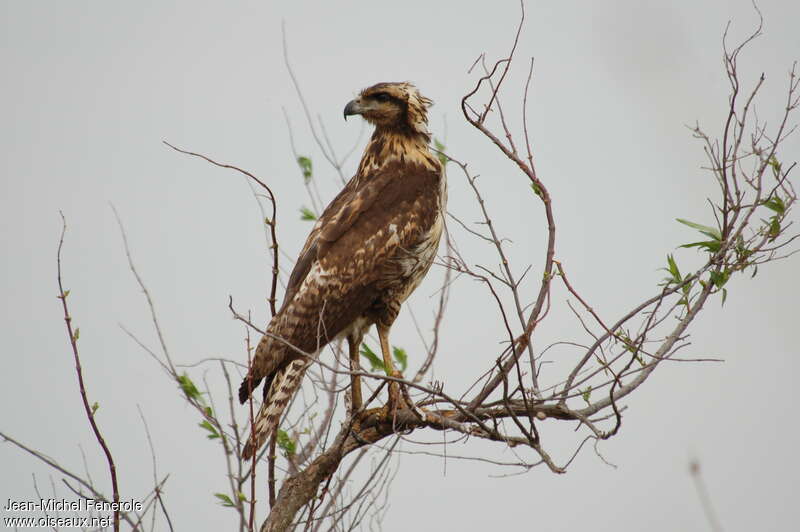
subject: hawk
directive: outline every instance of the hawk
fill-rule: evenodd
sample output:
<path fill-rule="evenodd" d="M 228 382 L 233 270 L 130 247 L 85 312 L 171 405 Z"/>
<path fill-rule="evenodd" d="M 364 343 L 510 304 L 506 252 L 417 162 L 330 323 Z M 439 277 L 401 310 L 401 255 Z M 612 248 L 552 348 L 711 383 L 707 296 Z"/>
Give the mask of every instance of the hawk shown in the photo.
<path fill-rule="evenodd" d="M 254 359 L 239 389 L 239 401 L 246 402 L 255 388 L 264 380 L 263 402 L 253 424 L 252 432 L 243 452 L 244 459 L 250 459 L 277 427 L 284 410 L 299 387 L 306 370 L 323 347 L 336 338 L 347 338 L 351 371 L 359 371 L 359 350 L 364 333 L 375 324 L 385 365 L 392 376 L 400 376 L 393 365 L 388 335 L 403 303 L 424 278 L 436 255 L 443 227 L 446 198 L 446 180 L 441 163 L 429 148 L 431 137 L 427 129 L 427 111 L 433 102 L 422 95 L 410 82 L 376 84 L 364 90 L 344 107 L 344 116 L 360 115 L 376 127 L 355 174 L 323 212 L 308 237 L 290 276 L 282 306 L 270 322 L 256 349 Z M 360 377 L 351 376 L 351 402 L 354 413 L 361 408 Z M 398 383 L 390 383 L 388 406 L 393 409 L 399 399 Z"/>

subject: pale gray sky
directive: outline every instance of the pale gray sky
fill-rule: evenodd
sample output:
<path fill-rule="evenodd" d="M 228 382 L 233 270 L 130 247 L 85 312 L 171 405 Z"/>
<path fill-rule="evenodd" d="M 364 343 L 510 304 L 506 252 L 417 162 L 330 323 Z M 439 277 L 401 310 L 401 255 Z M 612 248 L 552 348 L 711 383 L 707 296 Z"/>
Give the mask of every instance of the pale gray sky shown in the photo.
<path fill-rule="evenodd" d="M 79 443 L 88 452 L 93 477 L 107 492 L 107 474 L 81 409 L 57 296 L 55 257 L 62 209 L 69 223 L 63 266 L 91 398 L 101 403 L 98 419 L 117 458 L 124 496 L 141 496 L 150 484 L 150 459 L 136 404 L 147 414 L 162 472 L 172 473 L 165 492 L 179 530 L 229 529 L 234 511 L 217 506 L 211 494 L 227 487 L 215 443 L 202 439 L 195 416 L 156 366 L 119 328 L 120 322 L 155 346 L 145 302 L 130 274 L 109 202 L 116 206 L 125 222 L 134 257 L 154 298 L 174 359 L 187 364 L 212 355 L 243 359 L 242 330 L 226 309 L 228 294 L 264 321 L 269 264 L 255 203 L 240 177 L 165 149 L 162 139 L 253 171 L 271 185 L 279 199 L 279 239 L 287 254 L 295 255 L 311 226 L 299 220 L 298 207 L 308 203 L 290 148 L 282 106 L 290 116 L 298 151 L 313 158 L 322 194 L 331 199 L 340 183 L 312 140 L 281 56 L 281 22 L 286 23 L 291 59 L 310 107 L 321 116 L 339 154 L 350 148 L 359 136 L 359 121 L 341 121 L 341 108 L 359 89 L 379 81 L 411 80 L 432 100 L 431 128 L 480 178 L 484 193 L 519 271 L 531 262 L 538 269 L 544 233 L 535 197 L 517 171 L 464 122 L 457 105 L 476 79 L 466 71 L 481 52 L 494 59 L 507 51 L 518 17 L 517 3 L 411 2 L 396 3 L 206 2 L 2 2 L 2 98 L 0 226 L 4 346 L 0 428 L 80 472 Z M 621 434 L 600 446 L 612 469 L 586 448 L 563 477 L 542 468 L 511 478 L 484 464 L 403 455 L 383 529 L 692 530 L 709 530 L 688 473 L 689 458 L 699 458 L 718 515 L 727 530 L 787 530 L 797 523 L 798 433 L 792 418 L 798 354 L 797 339 L 798 259 L 767 266 L 754 280 L 734 278 L 725 308 L 714 299 L 697 322 L 687 355 L 723 357 L 724 364 L 667 364 L 629 399 Z M 660 2 L 527 2 L 528 18 L 518 50 L 519 62 L 504 94 L 510 110 L 521 93 L 527 57 L 536 57 L 529 123 L 541 178 L 550 186 L 559 223 L 558 256 L 595 308 L 613 317 L 653 292 L 667 254 L 694 236 L 676 217 L 709 222 L 705 197 L 713 192 L 700 145 L 683 125 L 699 121 L 712 134 L 720 133 L 728 93 L 721 63 L 721 34 L 729 18 L 735 40 L 750 32 L 757 20 L 748 0 L 672 4 Z M 493 361 L 504 333 L 483 287 L 466 280 L 455 283 L 434 375 L 456 394 Z M 772 122 L 780 109 L 791 61 L 800 58 L 800 3 L 761 0 L 766 33 L 740 57 L 745 87 L 767 73 L 758 114 Z M 0 445 L 0 501 L 35 499 L 31 472 L 47 494 L 49 470 L 9 445 Z M 463 175 L 450 171 L 450 210 L 466 221 L 479 216 Z M 436 267 L 410 301 L 425 330 L 443 270 Z M 545 425 L 545 443 L 560 463 L 572 453 L 575 441 L 567 427 Z M 555 339 L 581 337 L 578 323 L 555 315 L 536 340 L 540 349 Z M 500 447 L 474 441 L 447 447 L 450 454 L 514 458 Z M 392 335 L 413 357 L 422 347 L 406 310 Z M 461 250 L 475 263 L 495 261 L 489 248 L 460 235 Z M 797 160 L 800 144 L 796 135 L 781 152 L 787 161 Z M 702 257 L 685 249 L 676 253 L 687 270 Z M 361 145 L 346 167 L 355 168 Z"/>

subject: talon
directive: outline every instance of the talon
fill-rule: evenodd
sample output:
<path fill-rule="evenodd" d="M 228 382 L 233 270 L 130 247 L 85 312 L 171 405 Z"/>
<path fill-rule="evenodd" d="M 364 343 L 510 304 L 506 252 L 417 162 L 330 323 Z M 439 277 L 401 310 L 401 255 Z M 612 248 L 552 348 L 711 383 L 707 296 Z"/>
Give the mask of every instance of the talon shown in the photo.
<path fill-rule="evenodd" d="M 387 407 L 388 407 L 390 413 L 394 414 L 396 411 L 411 408 L 406 400 L 407 392 L 405 386 L 397 382 L 390 382 L 389 386 Z M 394 371 L 391 376 L 398 378 L 403 378 L 402 373 Z"/>
<path fill-rule="evenodd" d="M 361 430 L 360 425 L 364 415 L 363 411 L 358 413 L 356 413 L 352 416 L 351 429 L 350 427 L 351 432 L 358 434 Z"/>
<path fill-rule="evenodd" d="M 394 412 L 396 410 L 400 397 L 398 384 L 395 382 L 390 382 L 389 385 L 387 406 L 390 412 Z"/>

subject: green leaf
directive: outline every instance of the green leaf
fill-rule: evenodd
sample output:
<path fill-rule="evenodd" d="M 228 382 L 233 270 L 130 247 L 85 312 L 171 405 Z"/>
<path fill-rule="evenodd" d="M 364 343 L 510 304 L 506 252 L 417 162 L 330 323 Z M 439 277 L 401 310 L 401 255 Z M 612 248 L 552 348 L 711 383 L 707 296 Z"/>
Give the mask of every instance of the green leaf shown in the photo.
<path fill-rule="evenodd" d="M 301 220 L 306 221 L 313 221 L 317 219 L 317 216 L 308 208 L 304 206 L 301 206 L 300 210 L 301 216 Z"/>
<path fill-rule="evenodd" d="M 235 507 L 235 505 L 229 496 L 223 493 L 214 493 L 215 497 L 219 500 L 221 505 L 225 507 Z"/>
<path fill-rule="evenodd" d="M 779 178 L 781 174 L 781 163 L 780 163 L 775 155 L 772 155 L 769 160 L 768 162 L 772 168 L 774 174 L 776 178 Z"/>
<path fill-rule="evenodd" d="M 762 205 L 766 207 L 780 215 L 784 215 L 786 208 L 785 202 L 778 196 L 774 196 L 770 198 L 762 201 Z"/>
<path fill-rule="evenodd" d="M 100 406 L 98 402 L 95 401 L 91 406 L 91 412 L 93 416 L 96 413 Z"/>
<path fill-rule="evenodd" d="M 685 248 L 698 247 L 702 248 L 706 251 L 714 253 L 720 250 L 721 246 L 721 242 L 717 240 L 712 241 L 706 241 L 696 242 L 679 246 L 681 248 Z"/>
<path fill-rule="evenodd" d="M 184 373 L 178 377 L 178 382 L 180 387 L 188 399 L 198 401 L 202 399 L 201 394 L 187 374 Z"/>
<path fill-rule="evenodd" d="M 746 268 L 747 264 L 746 263 L 749 258 L 754 252 L 746 247 L 743 237 L 739 234 L 737 241 L 735 248 L 734 248 L 737 255 L 737 262 L 743 265 L 741 266 Z"/>
<path fill-rule="evenodd" d="M 248 500 L 246 496 L 243 492 L 239 491 L 237 491 L 236 494 L 238 499 L 242 502 L 248 502 Z"/>
<path fill-rule="evenodd" d="M 405 350 L 401 348 L 397 347 L 393 347 L 393 357 L 400 367 L 400 371 L 403 372 L 407 369 L 407 354 Z"/>
<path fill-rule="evenodd" d="M 70 290 L 68 289 L 63 291 L 63 296 L 61 297 L 65 298 L 69 296 L 70 292 Z"/>
<path fill-rule="evenodd" d="M 80 329 L 78 328 L 76 328 L 73 335 L 73 339 L 76 341 L 79 339 L 80 335 Z"/>
<path fill-rule="evenodd" d="M 584 400 L 587 404 L 590 404 L 590 398 L 592 391 L 592 386 L 590 385 L 584 390 L 583 390 L 581 395 Z"/>
<path fill-rule="evenodd" d="M 209 405 L 204 408 L 204 412 L 206 416 L 210 418 L 214 416 L 213 415 L 212 409 Z"/>
<path fill-rule="evenodd" d="M 288 455 L 293 455 L 296 451 L 296 442 L 290 438 L 287 432 L 283 430 L 279 429 L 277 432 L 276 442 L 279 447 Z"/>
<path fill-rule="evenodd" d="M 777 215 L 772 217 L 771 216 L 769 227 L 768 234 L 770 238 L 770 241 L 774 241 L 780 234 L 782 230 L 779 217 Z M 76 331 L 77 334 L 77 328 Z"/>
<path fill-rule="evenodd" d="M 302 172 L 303 178 L 304 176 L 305 184 L 309 182 L 313 175 L 312 162 L 310 158 L 304 156 L 300 156 L 297 158 L 297 162 Z"/>
<path fill-rule="evenodd" d="M 533 182 L 535 183 L 531 183 L 531 187 L 534 192 L 538 197 L 542 198 L 543 196 L 542 190 L 540 186 L 537 183 Z"/>
<path fill-rule="evenodd" d="M 364 357 L 370 362 L 371 366 L 371 371 L 378 371 L 378 370 L 386 372 L 386 369 L 382 360 L 371 350 L 367 344 L 363 343 L 360 350 L 360 354 Z"/>
<path fill-rule="evenodd" d="M 215 439 L 221 437 L 217 431 L 212 424 L 207 421 L 209 420 L 204 420 L 198 425 L 210 433 L 206 435 L 208 439 Z"/>
<path fill-rule="evenodd" d="M 690 227 L 696 229 L 705 235 L 717 241 L 721 240 L 722 237 L 720 231 L 717 229 L 712 227 L 699 224 L 683 219 L 677 218 L 676 220 L 681 223 Z"/>
<path fill-rule="evenodd" d="M 722 291 L 722 299 L 721 306 L 724 306 L 725 302 L 727 298 L 727 289 L 723 288 Z"/>
<path fill-rule="evenodd" d="M 435 137 L 433 141 L 434 143 L 434 148 L 438 151 L 437 156 L 442 166 L 445 167 L 449 159 L 443 152 L 445 152 L 446 148 L 444 144 Z"/>
<path fill-rule="evenodd" d="M 688 283 L 684 285 L 683 284 L 682 291 L 684 295 L 684 296 L 688 297 L 690 294 L 692 287 L 692 283 Z"/>
<path fill-rule="evenodd" d="M 667 257 L 668 262 L 668 266 L 667 271 L 670 273 L 671 277 L 670 281 L 676 283 L 681 283 L 682 279 L 679 269 L 674 259 L 673 255 L 669 254 Z"/>
<path fill-rule="evenodd" d="M 716 288 L 722 288 L 726 284 L 730 277 L 730 270 L 726 270 L 721 272 L 716 272 L 714 271 L 710 272 L 710 280 Z"/>

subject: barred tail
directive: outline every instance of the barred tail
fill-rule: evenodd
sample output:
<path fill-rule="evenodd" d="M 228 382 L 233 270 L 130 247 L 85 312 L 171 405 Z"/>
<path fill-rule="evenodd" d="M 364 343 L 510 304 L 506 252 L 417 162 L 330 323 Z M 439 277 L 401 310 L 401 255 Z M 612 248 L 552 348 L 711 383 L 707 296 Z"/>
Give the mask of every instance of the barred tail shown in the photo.
<path fill-rule="evenodd" d="M 285 367 L 277 371 L 272 380 L 268 395 L 254 419 L 251 434 L 243 450 L 242 457 L 246 460 L 252 458 L 267 439 L 277 428 L 283 413 L 291 399 L 299 387 L 303 376 L 308 365 L 307 361 L 303 359 L 297 359 L 292 361 Z"/>

